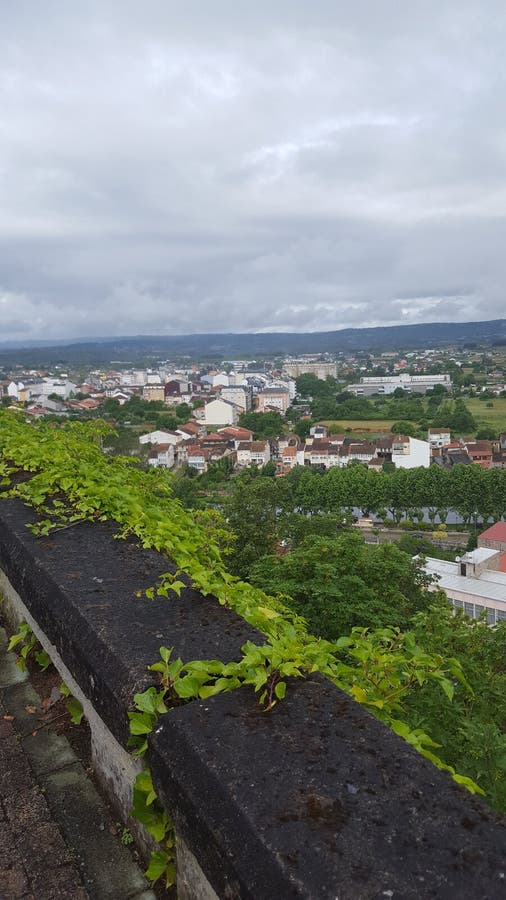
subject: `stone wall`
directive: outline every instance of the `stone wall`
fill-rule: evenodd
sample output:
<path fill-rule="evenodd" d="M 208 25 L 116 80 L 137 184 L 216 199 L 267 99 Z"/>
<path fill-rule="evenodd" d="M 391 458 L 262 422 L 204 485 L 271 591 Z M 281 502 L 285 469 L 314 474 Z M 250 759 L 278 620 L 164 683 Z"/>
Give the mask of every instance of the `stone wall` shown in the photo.
<path fill-rule="evenodd" d="M 178 852 L 178 900 L 289 900 L 341 900 L 447 898 L 494 898 L 506 894 L 506 830 L 504 821 L 454 783 L 330 682 L 316 676 L 290 684 L 284 701 L 268 714 L 262 712 L 252 691 L 246 689 L 181 706 L 163 716 L 151 741 L 149 761 L 157 789 L 176 825 Z M 148 601 L 136 598 L 136 592 L 153 584 L 160 573 L 170 568 L 160 555 L 114 539 L 113 527 L 81 524 L 38 540 L 24 527 L 35 515 L 16 501 L 3 499 L 0 505 L 0 564 L 5 613 L 29 621 L 76 696 L 82 701 L 92 729 L 95 768 L 123 816 L 127 814 L 135 766 L 127 752 L 127 714 L 134 693 L 154 682 L 146 667 L 157 658 L 160 645 L 170 646 L 184 660 L 203 658 L 236 659 L 245 640 L 262 641 L 261 636 L 228 609 L 188 588 L 178 599 Z"/>

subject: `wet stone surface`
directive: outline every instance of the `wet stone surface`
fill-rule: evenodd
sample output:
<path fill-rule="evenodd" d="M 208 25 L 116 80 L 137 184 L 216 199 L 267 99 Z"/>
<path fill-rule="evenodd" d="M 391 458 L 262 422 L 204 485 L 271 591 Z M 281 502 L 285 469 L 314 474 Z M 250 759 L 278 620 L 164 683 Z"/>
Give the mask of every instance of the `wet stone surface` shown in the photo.
<path fill-rule="evenodd" d="M 175 822 L 177 830 L 197 859 L 218 896 L 254 900 L 381 900 L 498 900 L 506 895 L 506 821 L 429 763 L 358 704 L 319 675 L 289 684 L 285 700 L 265 715 L 252 692 L 244 689 L 193 703 L 162 716 L 152 738 L 151 767 L 155 788 Z"/>
<path fill-rule="evenodd" d="M 154 896 L 128 852 L 105 826 L 107 811 L 66 739 L 47 728 L 34 731 L 35 707 L 40 708 L 41 700 L 18 667 L 13 668 L 14 654 L 6 652 L 6 633 L 0 627 L 0 675 L 2 679 L 0 690 L 0 900 L 136 900 L 154 900 Z"/>
<path fill-rule="evenodd" d="M 158 659 L 160 645 L 174 647 L 174 655 L 184 659 L 238 659 L 245 640 L 261 641 L 260 634 L 232 611 L 219 605 L 214 599 L 189 588 L 182 589 L 180 600 L 141 602 L 136 593 L 154 586 L 162 573 L 175 570 L 168 560 L 153 550 L 142 550 L 133 540 L 115 540 L 116 527 L 108 522 L 100 525 L 80 524 L 43 539 L 36 539 L 26 527 L 26 522 L 35 520 L 35 514 L 18 500 L 3 500 L 0 509 L 0 566 L 46 636 L 55 646 L 65 664 L 106 725 L 121 744 L 126 747 L 129 734 L 126 711 L 130 708 L 133 695 L 157 681 L 146 667 Z"/>

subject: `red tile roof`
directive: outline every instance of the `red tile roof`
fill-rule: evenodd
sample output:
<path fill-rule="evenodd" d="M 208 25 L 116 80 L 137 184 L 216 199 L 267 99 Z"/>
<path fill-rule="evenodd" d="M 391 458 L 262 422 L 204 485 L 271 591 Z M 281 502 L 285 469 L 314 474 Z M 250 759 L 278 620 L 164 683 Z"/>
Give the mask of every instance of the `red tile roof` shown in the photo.
<path fill-rule="evenodd" d="M 228 426 L 228 427 L 220 429 L 218 433 L 223 436 L 239 439 L 247 440 L 252 438 L 253 434 L 253 431 L 239 426 Z"/>
<path fill-rule="evenodd" d="M 497 522 L 485 531 L 480 535 L 478 541 L 484 540 L 502 541 L 506 542 L 506 522 Z"/>

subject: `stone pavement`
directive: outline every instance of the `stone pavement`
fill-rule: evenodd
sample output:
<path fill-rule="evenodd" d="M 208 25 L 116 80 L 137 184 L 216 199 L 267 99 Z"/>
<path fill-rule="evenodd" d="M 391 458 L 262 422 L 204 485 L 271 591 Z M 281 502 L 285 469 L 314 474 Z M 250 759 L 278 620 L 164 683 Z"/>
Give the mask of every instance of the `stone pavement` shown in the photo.
<path fill-rule="evenodd" d="M 34 734 L 34 717 L 25 707 L 40 706 L 41 700 L 15 663 L 15 654 L 6 652 L 7 641 L 5 631 L 0 628 L 0 900 L 123 900 L 154 900 L 154 896 L 127 849 L 109 829 L 110 814 L 65 737 L 58 735 L 48 726 Z"/>

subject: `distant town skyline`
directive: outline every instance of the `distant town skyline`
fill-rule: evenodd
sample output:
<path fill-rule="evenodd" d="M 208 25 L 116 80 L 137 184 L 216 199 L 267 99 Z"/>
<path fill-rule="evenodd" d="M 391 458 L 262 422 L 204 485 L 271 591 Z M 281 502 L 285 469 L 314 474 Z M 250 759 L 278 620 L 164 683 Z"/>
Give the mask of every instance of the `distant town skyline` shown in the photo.
<path fill-rule="evenodd" d="M 228 0 L 203 0 L 90 3 L 84 7 L 54 0 L 43 9 L 32 0 L 20 0 L 0 8 L 0 342 L 78 339 L 120 335 L 330 331 L 347 328 L 435 322 L 489 320 L 504 317 L 506 272 L 505 7 L 494 0 L 479 5 L 469 0 L 407 4 L 335 0 L 281 0 L 244 5 Z"/>

